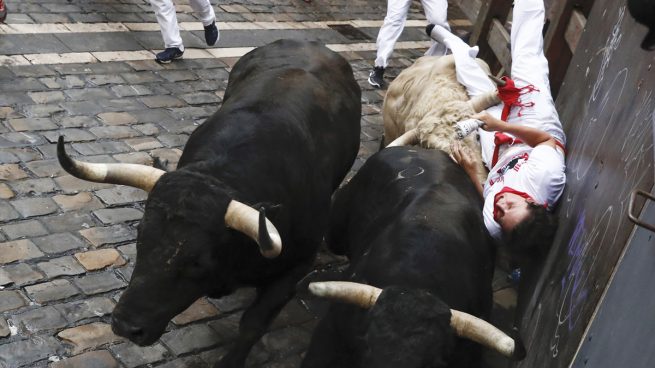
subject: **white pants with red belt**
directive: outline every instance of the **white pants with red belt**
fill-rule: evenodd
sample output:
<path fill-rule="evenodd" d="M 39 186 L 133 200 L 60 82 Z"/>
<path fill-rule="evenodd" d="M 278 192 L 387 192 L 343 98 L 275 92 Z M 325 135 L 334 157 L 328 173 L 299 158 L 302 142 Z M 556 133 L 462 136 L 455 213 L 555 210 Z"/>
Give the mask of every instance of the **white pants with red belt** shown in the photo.
<path fill-rule="evenodd" d="M 548 76 L 549 72 L 547 60 L 543 52 L 543 41 L 542 32 L 545 14 L 543 0 L 517 0 L 514 5 L 511 35 L 511 48 L 512 64 L 511 77 L 518 88 L 532 84 L 539 90 L 521 96 L 521 102 L 526 105 L 534 101 L 534 106 L 521 108 L 514 105 L 510 111 L 507 122 L 530 126 L 547 132 L 564 145 L 566 140 L 551 94 Z M 460 83 L 466 87 L 469 96 L 474 96 L 497 88 L 473 59 L 477 54 L 477 48 L 472 48 L 450 32 L 439 31 L 447 47 L 451 49 L 455 58 L 457 79 Z M 481 141 L 483 160 L 490 170 L 494 146 L 494 133 L 479 129 Z M 500 118 L 503 104 L 499 104 L 486 110 L 496 118 Z"/>
<path fill-rule="evenodd" d="M 386 68 L 388 64 L 388 60 L 392 53 L 396 42 L 400 36 L 404 28 L 407 16 L 412 0 L 388 0 L 387 5 L 387 13 L 382 26 L 379 32 L 376 44 L 377 48 L 377 56 L 374 65 Z M 448 5 L 447 0 L 421 0 L 422 5 L 427 19 L 427 23 L 437 24 L 449 30 L 451 30 L 447 22 L 447 9 Z M 433 40 L 432 46 L 427 50 L 426 55 L 446 55 L 447 49 L 445 46 Z"/>
<path fill-rule="evenodd" d="M 176 15 L 176 11 L 173 0 L 150 0 L 151 6 L 153 7 L 157 20 L 159 24 L 164 42 L 166 48 L 178 48 L 183 51 L 184 49 L 183 42 L 180 33 Z M 215 12 L 209 0 L 189 0 L 190 4 L 194 11 L 199 17 L 204 27 L 210 25 L 215 21 Z"/>

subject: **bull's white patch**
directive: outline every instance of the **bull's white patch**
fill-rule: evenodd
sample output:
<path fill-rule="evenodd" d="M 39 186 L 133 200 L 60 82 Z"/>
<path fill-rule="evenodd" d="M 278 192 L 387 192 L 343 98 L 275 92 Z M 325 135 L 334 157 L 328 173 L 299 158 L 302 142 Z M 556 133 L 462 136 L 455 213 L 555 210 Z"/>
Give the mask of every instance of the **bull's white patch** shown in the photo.
<path fill-rule="evenodd" d="M 424 173 L 426 171 L 421 167 L 417 166 L 413 166 L 405 169 L 401 171 L 397 174 L 397 179 L 403 179 L 415 177 L 420 175 Z"/>

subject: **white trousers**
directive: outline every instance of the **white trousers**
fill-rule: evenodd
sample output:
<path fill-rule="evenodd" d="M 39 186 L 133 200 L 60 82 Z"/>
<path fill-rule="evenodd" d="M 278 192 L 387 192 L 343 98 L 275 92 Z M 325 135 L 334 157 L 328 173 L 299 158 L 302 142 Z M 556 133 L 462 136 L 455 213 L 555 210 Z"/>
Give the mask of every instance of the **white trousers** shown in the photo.
<path fill-rule="evenodd" d="M 512 65 L 511 76 L 518 88 L 531 84 L 535 86 L 539 91 L 526 94 L 521 96 L 521 103 L 526 104 L 534 103 L 533 107 L 513 107 L 507 119 L 507 123 L 516 123 L 536 128 L 547 132 L 562 143 L 566 143 L 562 127 L 551 94 L 548 76 L 549 72 L 548 63 L 543 51 L 543 41 L 542 32 L 544 21 L 544 5 L 543 0 L 517 0 L 513 10 L 513 20 L 511 34 L 511 47 Z M 497 88 L 474 59 L 477 54 L 477 47 L 472 48 L 450 32 L 446 32 L 435 27 L 447 47 L 451 49 L 455 59 L 457 79 L 464 86 L 471 97 Z M 494 133 L 479 129 L 483 160 L 490 169 L 494 147 Z M 496 118 L 500 118 L 503 104 L 500 104 L 485 110 Z"/>
<path fill-rule="evenodd" d="M 387 13 L 378 35 L 376 44 L 377 48 L 377 56 L 374 65 L 386 68 L 388 64 L 388 60 L 392 53 L 395 44 L 403 30 L 412 0 L 388 0 L 387 7 Z M 421 0 L 422 4 L 428 23 L 437 24 L 449 30 L 451 30 L 447 22 L 447 9 L 448 5 L 447 0 Z M 431 47 L 427 50 L 426 55 L 446 55 L 447 49 L 445 46 L 433 40 Z"/>
<path fill-rule="evenodd" d="M 175 7 L 172 0 L 150 0 L 151 6 L 153 7 L 157 20 L 159 24 L 164 42 L 166 48 L 174 47 L 184 51 L 183 41 L 180 35 L 179 26 L 177 20 Z M 198 14 L 204 27 L 215 21 L 215 12 L 209 0 L 190 0 L 190 4 L 196 14 Z"/>

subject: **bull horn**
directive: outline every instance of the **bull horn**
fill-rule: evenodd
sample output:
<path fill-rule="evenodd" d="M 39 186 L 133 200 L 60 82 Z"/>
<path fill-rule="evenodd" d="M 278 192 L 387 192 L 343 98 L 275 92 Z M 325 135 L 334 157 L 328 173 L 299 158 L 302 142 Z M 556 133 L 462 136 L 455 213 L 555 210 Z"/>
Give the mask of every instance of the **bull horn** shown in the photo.
<path fill-rule="evenodd" d="M 226 226 L 244 234 L 257 242 L 260 248 L 261 254 L 267 258 L 275 258 L 281 253 L 282 247 L 282 242 L 280 234 L 273 224 L 266 217 L 263 209 L 258 211 L 251 207 L 233 199 L 229 204 L 224 218 Z"/>
<path fill-rule="evenodd" d="M 519 361 L 525 357 L 525 350 L 521 343 L 518 344 L 509 336 L 488 322 L 472 315 L 459 311 L 451 309 L 451 326 L 457 335 L 471 340 L 496 351 L 505 356 Z"/>
<path fill-rule="evenodd" d="M 316 296 L 357 305 L 366 309 L 370 308 L 374 305 L 383 289 L 374 287 L 369 285 L 344 281 L 329 281 L 327 282 L 316 282 L 310 283 L 308 288 L 310 292 Z"/>
<path fill-rule="evenodd" d="M 497 77 L 493 75 L 489 74 L 488 75 L 488 76 L 496 85 L 500 87 L 504 87 L 506 84 L 506 82 L 504 80 Z"/>
<path fill-rule="evenodd" d="M 74 160 L 66 153 L 63 136 L 59 136 L 57 147 L 57 155 L 59 163 L 65 171 L 74 176 L 81 179 L 94 182 L 118 184 L 139 188 L 144 190 L 150 192 L 158 180 L 166 171 L 157 169 L 150 166 L 137 164 L 115 163 L 90 163 Z"/>
<path fill-rule="evenodd" d="M 500 103 L 501 101 L 496 90 L 494 90 L 475 96 L 469 100 L 469 104 L 475 113 L 478 113 L 488 108 L 496 105 Z"/>
<path fill-rule="evenodd" d="M 499 352 L 505 356 L 518 360 L 522 359 L 525 355 L 525 351 L 521 344 L 517 344 L 513 339 L 491 324 L 481 319 L 466 313 L 451 309 L 451 327 L 457 336 L 468 339 Z M 309 284 L 309 291 L 316 296 L 357 305 L 363 308 L 370 308 L 374 305 L 383 289 L 368 285 L 351 282 L 339 281 L 330 281 L 328 282 L 314 282 Z"/>
<path fill-rule="evenodd" d="M 391 142 L 385 147 L 392 147 L 399 146 L 412 145 L 418 143 L 418 138 L 417 129 L 415 128 L 409 130 Z"/>

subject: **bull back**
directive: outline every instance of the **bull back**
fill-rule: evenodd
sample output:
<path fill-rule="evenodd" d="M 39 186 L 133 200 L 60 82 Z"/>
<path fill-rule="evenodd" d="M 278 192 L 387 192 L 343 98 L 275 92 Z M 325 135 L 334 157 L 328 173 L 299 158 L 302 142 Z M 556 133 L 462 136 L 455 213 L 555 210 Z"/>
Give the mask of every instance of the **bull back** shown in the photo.
<path fill-rule="evenodd" d="M 488 317 L 492 302 L 491 284 L 493 272 L 494 243 L 487 232 L 481 216 L 482 200 L 465 172 L 443 152 L 415 147 L 393 147 L 381 151 L 371 157 L 348 184 L 336 193 L 330 218 L 330 228 L 327 238 L 328 245 L 334 252 L 347 255 L 351 262 L 343 279 L 386 289 L 390 287 L 428 291 L 450 307 L 484 318 Z M 371 341 L 375 332 L 369 329 L 374 318 L 370 312 L 354 306 L 335 304 L 330 309 L 314 336 L 304 367 L 334 367 L 339 366 L 360 367 L 370 348 L 362 345 L 362 341 Z M 476 366 L 482 349 L 470 342 L 459 339 L 444 358 L 444 367 Z M 409 308 L 405 314 L 420 313 L 419 309 Z M 417 363 L 414 367 L 434 366 Z M 332 347 L 321 350 L 320 345 Z M 388 346 L 391 352 L 395 346 Z"/>

